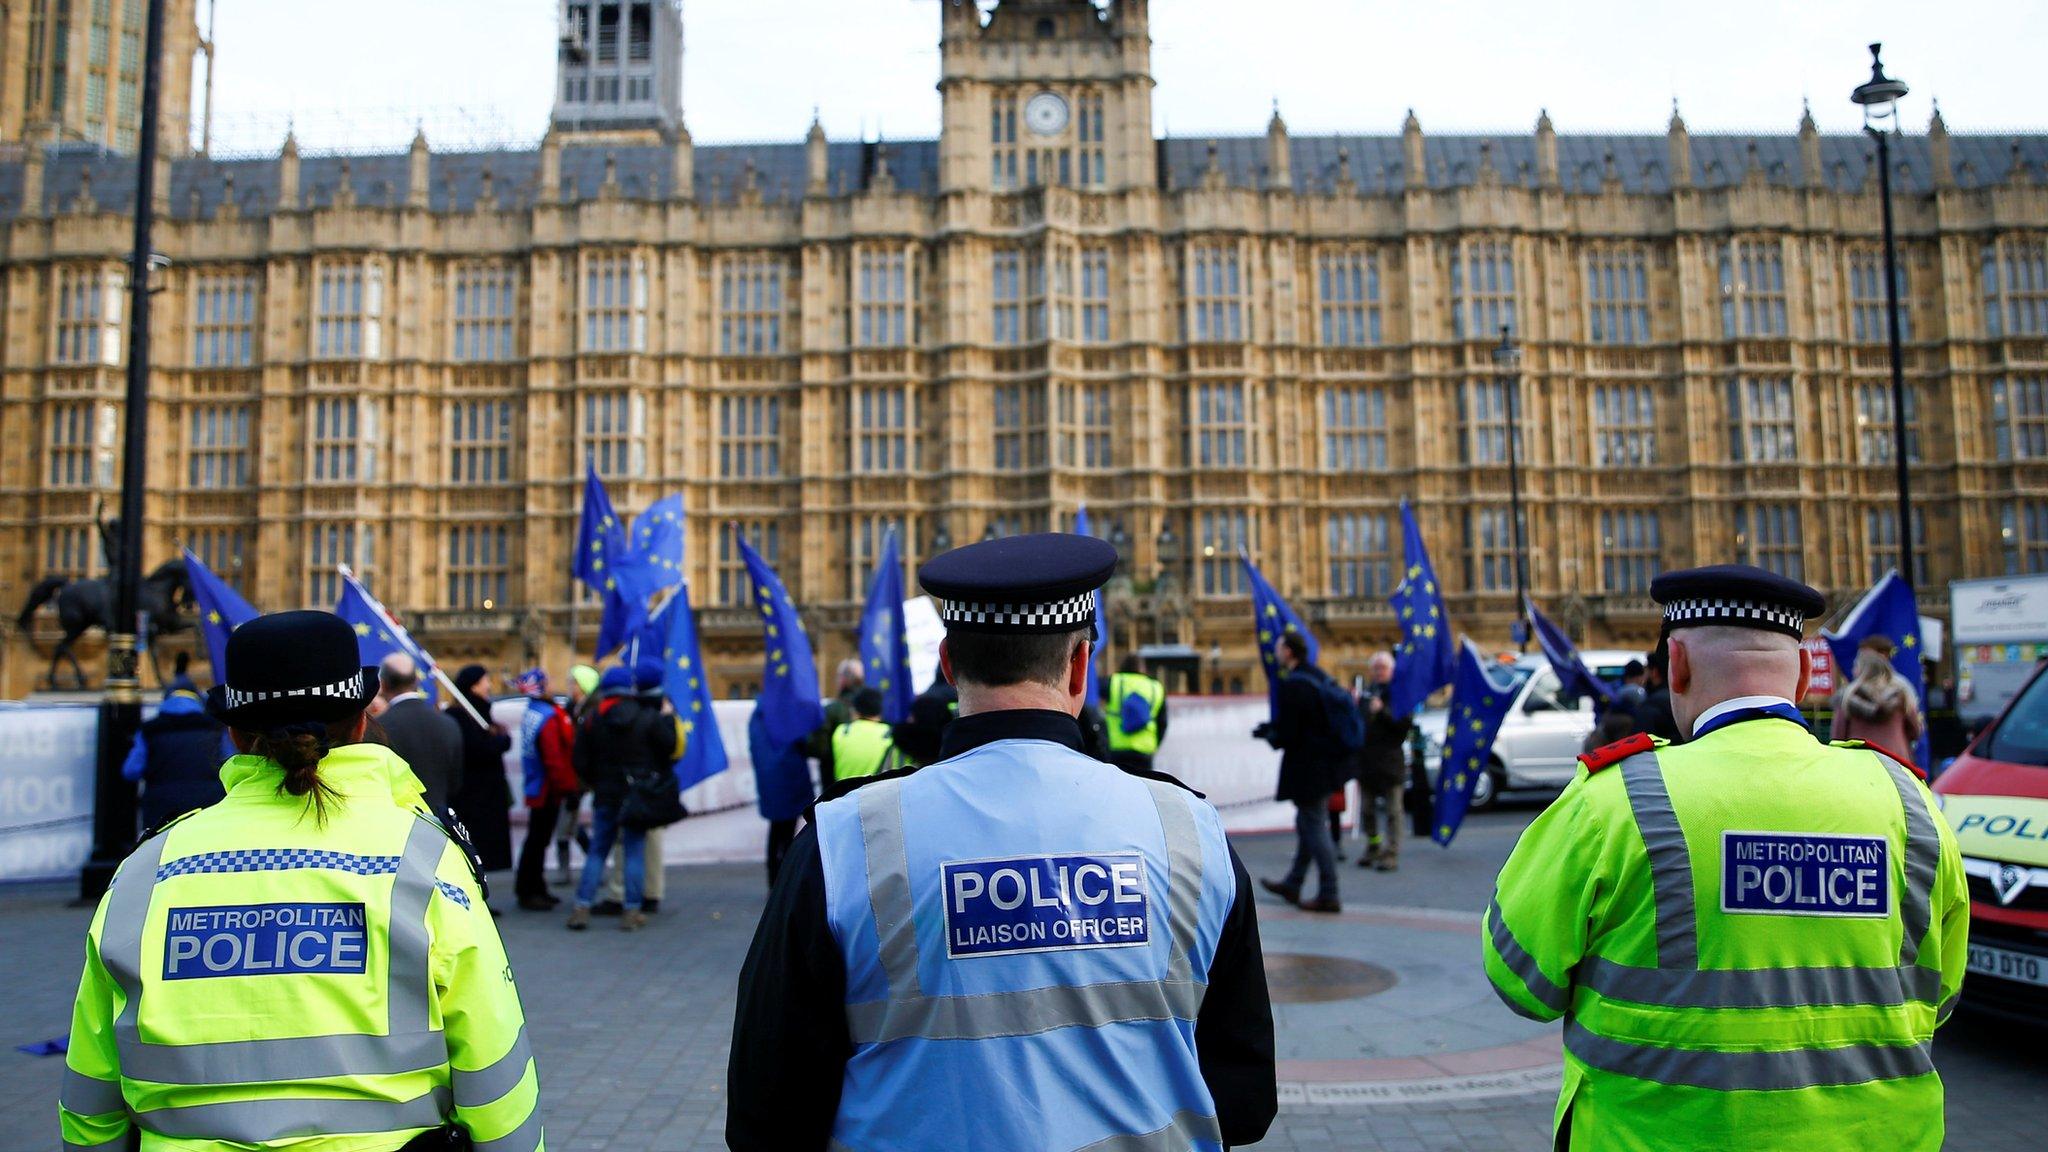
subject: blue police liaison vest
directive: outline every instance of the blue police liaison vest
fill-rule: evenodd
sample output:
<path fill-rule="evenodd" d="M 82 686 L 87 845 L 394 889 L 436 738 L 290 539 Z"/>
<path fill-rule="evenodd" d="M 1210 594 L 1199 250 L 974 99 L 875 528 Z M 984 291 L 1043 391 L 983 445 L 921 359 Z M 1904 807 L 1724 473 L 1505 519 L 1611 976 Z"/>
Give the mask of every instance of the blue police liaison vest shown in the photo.
<path fill-rule="evenodd" d="M 1119 772 L 1052 741 L 1013 739 L 986 744 L 906 776 L 878 781 L 816 810 L 829 925 L 846 959 L 848 1024 L 855 1049 L 846 1066 L 833 1142 L 835 1152 L 972 1148 L 1062 1152 L 1113 1140 L 1148 1149 L 1222 1150 L 1215 1104 L 1201 1074 L 1195 1042 L 1196 1021 L 1219 937 L 1236 895 L 1227 842 L 1215 809 L 1180 787 Z"/>

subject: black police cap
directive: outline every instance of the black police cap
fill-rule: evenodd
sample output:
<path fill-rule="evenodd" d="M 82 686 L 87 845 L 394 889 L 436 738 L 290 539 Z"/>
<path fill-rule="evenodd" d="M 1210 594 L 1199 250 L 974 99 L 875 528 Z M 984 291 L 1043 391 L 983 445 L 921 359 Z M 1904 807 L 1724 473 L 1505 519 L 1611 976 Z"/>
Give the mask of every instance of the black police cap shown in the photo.
<path fill-rule="evenodd" d="M 1042 533 L 1001 538 L 965 546 L 933 558 L 922 567 L 918 576 L 925 591 L 940 601 L 940 617 L 950 631 L 1035 634 L 1076 631 L 1092 627 L 1095 612 L 1092 594 L 1110 580 L 1118 560 L 1113 546 L 1087 535 Z"/>
<path fill-rule="evenodd" d="M 324 611 L 291 611 L 256 617 L 237 627 L 228 638 L 221 682 L 208 692 L 207 711 L 212 717 L 236 729 L 261 733 L 277 727 L 301 723 L 338 723 L 365 711 L 377 693 L 377 668 L 361 664 L 356 630 L 338 616 Z"/>
<path fill-rule="evenodd" d="M 1777 632 L 1801 639 L 1806 621 L 1821 616 L 1827 607 L 1824 595 L 1805 584 L 1758 567 L 1737 564 L 1709 566 L 1663 573 L 1653 579 L 1650 588 L 1653 599 L 1663 606 L 1664 632 L 1696 626 L 1732 626 Z"/>

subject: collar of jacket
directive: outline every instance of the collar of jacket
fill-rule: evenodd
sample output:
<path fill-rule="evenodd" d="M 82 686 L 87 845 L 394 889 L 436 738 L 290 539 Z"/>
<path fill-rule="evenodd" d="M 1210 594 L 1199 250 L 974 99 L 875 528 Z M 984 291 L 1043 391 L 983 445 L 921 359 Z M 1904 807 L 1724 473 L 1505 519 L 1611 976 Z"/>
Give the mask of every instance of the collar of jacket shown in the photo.
<path fill-rule="evenodd" d="M 387 797 L 402 808 L 418 808 L 424 805 L 424 788 L 407 763 L 385 745 L 360 743 L 332 748 L 319 764 L 319 778 L 343 797 Z M 269 758 L 244 754 L 229 758 L 219 771 L 222 783 L 231 796 L 239 791 L 251 795 L 274 796 L 283 777 L 283 769 Z"/>
<path fill-rule="evenodd" d="M 175 693 L 163 700 L 157 712 L 157 716 L 191 716 L 204 714 L 204 703 L 197 697 L 181 693 Z"/>
<path fill-rule="evenodd" d="M 1075 717 L 1067 713 L 1048 710 L 1013 710 L 958 717 L 946 726 L 942 740 L 941 757 L 950 758 L 998 740 L 1040 740 L 1061 744 L 1077 752 L 1082 750 L 1081 729 Z"/>

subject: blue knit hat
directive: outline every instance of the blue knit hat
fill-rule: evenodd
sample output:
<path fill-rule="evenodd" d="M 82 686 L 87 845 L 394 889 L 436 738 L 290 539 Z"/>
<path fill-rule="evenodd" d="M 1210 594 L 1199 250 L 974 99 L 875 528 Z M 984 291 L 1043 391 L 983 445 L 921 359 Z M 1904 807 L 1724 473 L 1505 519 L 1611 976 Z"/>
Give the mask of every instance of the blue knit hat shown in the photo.
<path fill-rule="evenodd" d="M 606 670 L 600 678 L 598 692 L 631 692 L 634 686 L 632 670 L 620 664 Z"/>
<path fill-rule="evenodd" d="M 663 680 L 663 663 L 656 658 L 644 657 L 637 662 L 633 669 L 634 686 L 638 691 L 646 692 L 660 688 Z"/>

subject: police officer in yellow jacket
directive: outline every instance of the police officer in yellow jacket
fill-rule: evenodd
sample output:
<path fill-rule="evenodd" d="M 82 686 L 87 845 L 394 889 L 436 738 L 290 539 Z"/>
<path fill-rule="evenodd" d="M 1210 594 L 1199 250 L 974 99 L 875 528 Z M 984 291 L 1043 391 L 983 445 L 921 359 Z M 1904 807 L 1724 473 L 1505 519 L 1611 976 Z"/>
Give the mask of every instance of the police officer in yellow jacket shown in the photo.
<path fill-rule="evenodd" d="M 1107 725 L 1108 760 L 1128 770 L 1149 771 L 1168 727 L 1166 688 L 1161 682 L 1143 672 L 1141 663 L 1136 653 L 1127 653 L 1120 664 L 1118 672 L 1110 677 L 1104 703 Z"/>
<path fill-rule="evenodd" d="M 827 797 L 843 794 L 852 783 L 907 766 L 909 761 L 897 747 L 892 728 L 881 720 L 883 698 L 879 689 L 864 687 L 855 692 L 852 699 L 853 718 L 835 730 L 832 739 L 832 763 L 836 787 L 827 788 Z"/>
<path fill-rule="evenodd" d="M 1932 1033 L 1950 1012 L 1965 971 L 1968 898 L 1954 839 L 1914 770 L 1872 749 L 1818 743 L 1793 705 L 1809 679 L 1802 625 L 1825 609 L 1821 594 L 1795 581 L 1743 565 L 1665 573 L 1651 587 L 1663 608 L 1675 718 L 1692 741 L 1675 747 L 1644 734 L 1589 754 L 1564 794 L 1527 829 L 1501 873 L 1485 922 L 1484 969 L 1513 1010 L 1537 1020 L 1564 1019 L 1565 1078 L 1556 1114 L 1556 1147 L 1589 1150 L 1774 1148 L 1936 1151 L 1943 1142 L 1943 1089 L 1931 1059 Z"/>
<path fill-rule="evenodd" d="M 534 1067 L 508 960 L 464 851 L 424 814 L 419 781 L 388 748 L 363 742 L 377 670 L 360 666 L 354 630 L 327 612 L 294 612 L 256 618 L 235 631 L 226 650 L 227 684 L 211 690 L 208 711 L 231 728 L 239 754 L 222 768 L 226 799 L 176 822 L 145 842 L 124 862 L 90 924 L 59 1109 L 66 1152 L 133 1147 L 198 1152 L 277 1148 L 358 1152 L 474 1146 L 484 1152 L 536 1152 L 543 1144 Z"/>

